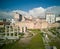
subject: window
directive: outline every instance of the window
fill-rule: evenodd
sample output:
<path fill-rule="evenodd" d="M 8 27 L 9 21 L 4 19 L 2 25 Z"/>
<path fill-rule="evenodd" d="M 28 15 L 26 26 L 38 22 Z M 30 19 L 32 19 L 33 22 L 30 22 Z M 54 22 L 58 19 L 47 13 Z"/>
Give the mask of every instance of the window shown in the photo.
<path fill-rule="evenodd" d="M 9 36 L 9 33 L 7 33 L 7 36 Z"/>
<path fill-rule="evenodd" d="M 15 36 L 17 36 L 17 32 L 15 32 Z"/>
<path fill-rule="evenodd" d="M 11 33 L 11 36 L 13 36 L 13 33 Z"/>

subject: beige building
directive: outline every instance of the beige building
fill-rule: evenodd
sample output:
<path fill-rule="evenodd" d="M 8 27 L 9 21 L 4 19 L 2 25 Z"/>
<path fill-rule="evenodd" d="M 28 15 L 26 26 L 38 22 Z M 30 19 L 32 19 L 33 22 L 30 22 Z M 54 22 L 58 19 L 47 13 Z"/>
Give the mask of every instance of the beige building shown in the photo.
<path fill-rule="evenodd" d="M 55 22 L 55 14 L 51 13 L 46 14 L 46 19 L 45 18 L 33 18 L 32 16 L 30 18 L 26 18 L 26 17 L 22 16 L 24 19 L 21 19 L 21 21 L 16 21 L 15 25 L 16 25 L 20 27 L 20 31 L 22 31 L 22 29 L 23 27 L 27 27 L 27 29 L 44 29 L 44 28 L 47 28 L 51 26 L 52 27 L 56 26 L 57 24 L 54 23 Z M 23 22 L 22 20 L 24 20 Z M 52 24 L 53 22 L 54 24 Z M 17 14 L 16 17 L 17 17 Z M 53 26 L 53 25 L 55 25 Z M 19 16 L 18 16 L 19 17 Z"/>
<path fill-rule="evenodd" d="M 14 12 L 13 16 L 14 16 L 15 21 L 25 21 L 24 16 L 23 16 L 17 12 Z"/>
<path fill-rule="evenodd" d="M 40 29 L 47 28 L 48 24 L 45 20 L 46 19 L 41 19 L 43 20 L 39 19 L 38 21 L 30 19 L 26 19 L 26 20 L 21 22 L 17 22 L 16 25 L 18 25 L 20 28 L 25 26 L 26 27 L 28 28 L 26 29 Z"/>
<path fill-rule="evenodd" d="M 20 32 L 26 32 L 27 30 L 26 29 L 44 29 L 44 28 L 53 27 L 57 25 L 56 23 L 53 24 L 47 23 L 50 22 L 50 21 L 55 22 L 55 14 L 52 13 L 49 13 L 46 15 L 46 19 L 43 19 L 43 18 L 34 18 L 31 16 L 30 18 L 27 18 L 16 12 L 16 13 L 14 13 L 14 19 L 12 19 L 12 23 L 15 23 L 16 26 L 18 26 L 20 28 Z M 53 19 L 52 21 L 51 19 Z M 52 18 L 52 17 L 54 17 Z M 46 21 L 46 20 L 48 20 Z M 47 22 L 47 21 L 49 21 Z M 50 18 L 51 18 L 51 19 Z"/>

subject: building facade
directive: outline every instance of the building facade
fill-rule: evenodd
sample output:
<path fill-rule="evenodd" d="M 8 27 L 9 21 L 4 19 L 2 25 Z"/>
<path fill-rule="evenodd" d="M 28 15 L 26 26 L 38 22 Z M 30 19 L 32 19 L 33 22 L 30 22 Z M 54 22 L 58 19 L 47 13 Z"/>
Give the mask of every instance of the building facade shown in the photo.
<path fill-rule="evenodd" d="M 60 21 L 60 16 L 58 16 L 57 18 L 56 16 L 56 21 Z"/>
<path fill-rule="evenodd" d="M 49 23 L 55 23 L 56 19 L 55 14 L 53 13 L 48 12 L 50 13 L 46 13 L 46 21 Z"/>
<path fill-rule="evenodd" d="M 23 16 L 17 12 L 16 13 L 15 11 L 14 16 L 15 21 L 24 21 L 25 20 L 24 17 L 25 16 Z"/>

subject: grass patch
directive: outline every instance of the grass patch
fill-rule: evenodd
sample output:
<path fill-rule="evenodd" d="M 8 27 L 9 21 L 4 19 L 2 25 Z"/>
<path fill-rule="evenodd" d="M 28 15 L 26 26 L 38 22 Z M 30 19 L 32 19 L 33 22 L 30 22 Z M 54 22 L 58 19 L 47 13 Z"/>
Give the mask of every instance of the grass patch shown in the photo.
<path fill-rule="evenodd" d="M 24 47 L 20 44 L 18 42 L 17 40 L 16 42 L 5 45 L 0 49 L 26 49 L 26 46 Z"/>
<path fill-rule="evenodd" d="M 60 27 L 57 28 L 56 27 L 48 29 L 49 31 L 55 35 L 58 35 L 56 36 L 60 38 L 60 34 L 59 31 Z"/>
<path fill-rule="evenodd" d="M 50 46 L 56 46 L 58 48 L 56 49 L 60 49 L 60 41 L 56 38 L 58 37 L 54 38 L 52 38 L 49 34 L 48 36 L 51 41 L 50 43 L 49 41 Z"/>
<path fill-rule="evenodd" d="M 43 41 L 40 34 L 37 34 L 37 35 L 33 37 L 28 47 L 30 48 L 28 49 L 45 49 L 44 46 Z"/>
<path fill-rule="evenodd" d="M 28 29 L 28 30 L 33 32 L 31 33 L 40 33 L 41 32 L 40 29 Z"/>

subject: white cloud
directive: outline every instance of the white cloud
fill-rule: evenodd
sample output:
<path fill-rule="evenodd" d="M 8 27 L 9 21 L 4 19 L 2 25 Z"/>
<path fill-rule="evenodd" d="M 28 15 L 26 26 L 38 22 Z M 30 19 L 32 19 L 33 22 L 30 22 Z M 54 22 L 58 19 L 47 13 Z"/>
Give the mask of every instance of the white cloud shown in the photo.
<path fill-rule="evenodd" d="M 11 18 L 12 18 L 12 12 L 0 11 L 0 18 L 8 18 L 6 19 Z"/>
<path fill-rule="evenodd" d="M 13 10 L 8 12 L 6 11 L 0 11 L 0 17 L 6 18 L 4 17 L 10 18 L 12 16 L 13 18 L 13 12 L 17 12 L 21 14 L 26 17 L 32 16 L 35 17 L 45 17 L 45 12 L 47 11 L 51 11 L 55 13 L 59 13 L 60 15 L 60 9 L 59 11 L 60 7 L 59 5 L 59 7 L 57 6 L 51 6 L 53 7 L 49 7 L 45 9 L 41 7 L 36 8 L 32 8 L 34 9 L 28 11 L 28 12 L 20 10 Z"/>
<path fill-rule="evenodd" d="M 39 8 L 34 8 L 31 10 L 29 10 L 29 14 L 35 17 L 39 17 L 37 16 L 41 17 L 44 17 L 45 13 L 45 9 L 41 7 L 37 7 Z"/>
<path fill-rule="evenodd" d="M 44 15 L 45 11 L 44 13 L 45 9 L 41 7 L 37 7 L 39 8 L 34 8 L 31 10 L 30 10 L 27 12 L 20 10 L 14 10 L 11 12 L 17 12 L 21 14 L 26 17 L 33 16 L 34 17 L 41 16 L 39 17 L 44 17 Z"/>
<path fill-rule="evenodd" d="M 14 10 L 11 12 L 15 13 L 13 12 L 17 12 L 21 14 L 25 17 L 29 17 L 30 16 L 29 13 L 21 10 Z"/>
<path fill-rule="evenodd" d="M 20 10 L 14 10 L 11 12 L 15 13 L 13 12 L 17 12 L 23 15 L 24 16 L 28 15 L 28 13 L 24 11 Z"/>
<path fill-rule="evenodd" d="M 31 10 L 28 11 L 30 12 L 26 12 L 21 10 L 13 10 L 8 12 L 4 11 L 0 11 L 0 18 L 2 15 L 3 19 L 4 17 L 9 18 L 12 16 L 13 16 L 13 12 L 17 12 L 21 14 L 26 17 L 29 17 L 31 14 L 33 17 L 42 16 L 40 17 L 44 16 L 44 13 L 45 9 L 41 7 L 37 7 L 39 8 L 34 8 Z"/>
<path fill-rule="evenodd" d="M 46 11 L 44 12 L 51 12 L 55 14 L 55 16 L 58 16 L 60 13 L 60 6 L 54 6 L 46 8 Z"/>

